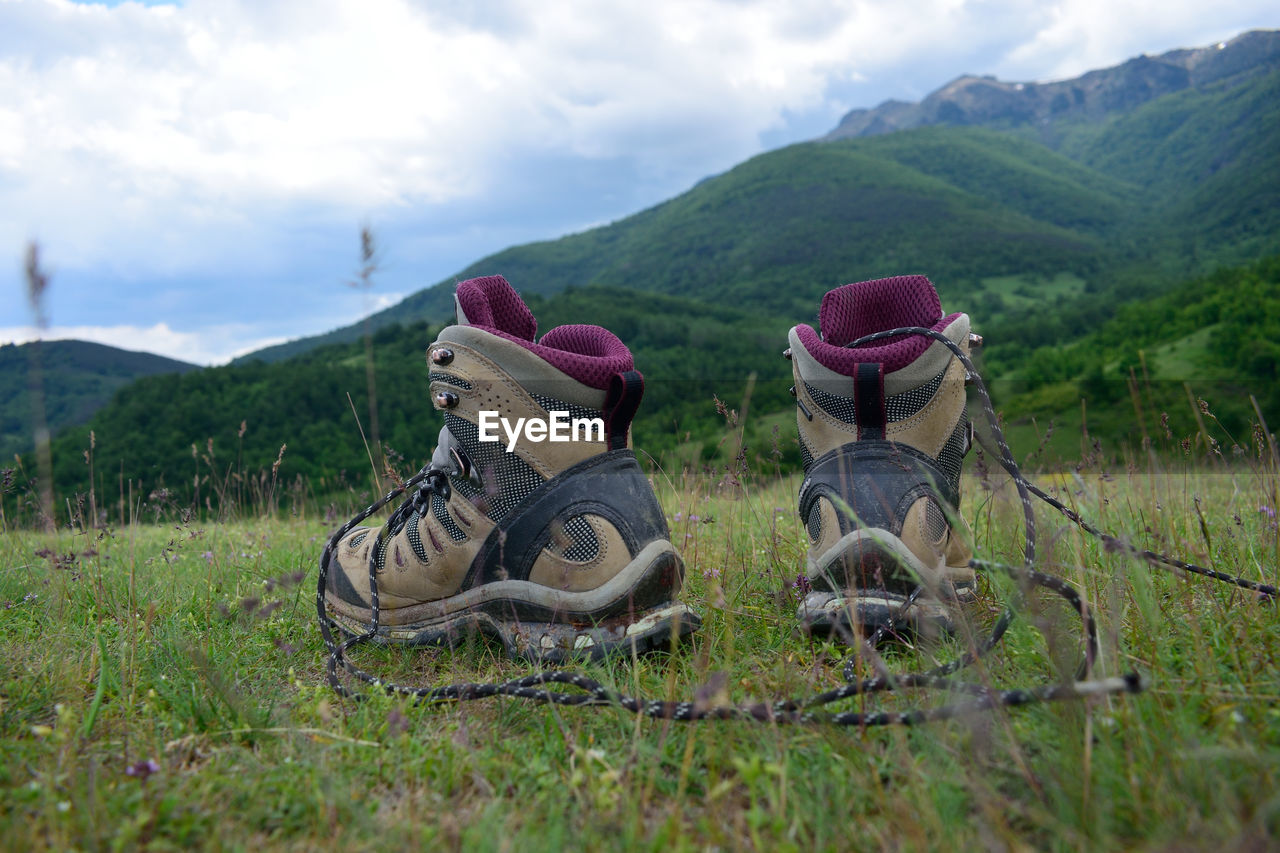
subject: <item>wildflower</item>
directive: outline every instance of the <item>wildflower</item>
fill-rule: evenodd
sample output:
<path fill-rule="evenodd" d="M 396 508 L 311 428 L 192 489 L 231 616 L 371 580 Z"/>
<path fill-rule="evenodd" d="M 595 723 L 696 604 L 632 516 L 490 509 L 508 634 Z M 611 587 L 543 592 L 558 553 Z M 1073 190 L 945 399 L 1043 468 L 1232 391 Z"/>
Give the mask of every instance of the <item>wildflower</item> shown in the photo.
<path fill-rule="evenodd" d="M 1274 508 L 1264 504 L 1259 506 L 1259 512 L 1265 515 L 1269 519 L 1276 519 L 1276 512 Z"/>
<path fill-rule="evenodd" d="M 707 579 L 718 579 L 721 575 L 721 570 L 717 567 L 712 567 L 703 571 L 703 577 Z"/>
<path fill-rule="evenodd" d="M 805 595 L 809 593 L 812 589 L 810 581 L 804 574 L 797 574 L 795 581 L 792 583 L 792 587 L 800 592 L 800 594 Z"/>
<path fill-rule="evenodd" d="M 204 551 L 201 555 L 207 564 L 212 564 L 214 559 L 214 555 L 212 551 Z"/>
<path fill-rule="evenodd" d="M 673 522 L 680 522 L 683 518 L 683 512 L 677 511 L 673 517 Z"/>
<path fill-rule="evenodd" d="M 153 774 L 159 772 L 160 768 L 157 762 L 152 759 L 147 759 L 128 766 L 125 770 L 125 775 L 137 778 L 145 782 L 148 777 Z"/>
<path fill-rule="evenodd" d="M 409 719 L 402 712 L 395 708 L 392 708 L 387 715 L 387 730 L 389 735 L 394 737 L 407 732 L 410 727 Z"/>

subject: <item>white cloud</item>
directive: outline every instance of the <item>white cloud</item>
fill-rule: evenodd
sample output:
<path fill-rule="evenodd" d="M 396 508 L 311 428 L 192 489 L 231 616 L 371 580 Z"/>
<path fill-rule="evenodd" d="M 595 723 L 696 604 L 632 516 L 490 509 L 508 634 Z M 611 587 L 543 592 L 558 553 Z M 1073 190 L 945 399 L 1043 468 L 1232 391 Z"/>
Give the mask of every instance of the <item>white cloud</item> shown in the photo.
<path fill-rule="evenodd" d="M 783 112 L 819 105 L 830 80 L 853 75 L 861 65 L 888 63 L 943 36 L 964 10 L 952 0 L 931 0 L 925 4 L 698 0 L 655 0 L 604 5 L 592 2 L 509 3 L 499 12 L 523 22 L 507 33 L 438 5 L 389 0 L 260 3 L 195 0 L 185 7 L 85 6 L 62 0 L 13 0 L 0 6 L 0 23 L 12 31 L 0 57 L 0 161 L 25 189 L 24 202 L 51 225 L 68 203 L 88 202 L 99 212 L 123 209 L 127 220 L 177 208 L 194 225 L 231 218 L 264 201 L 298 201 L 368 210 L 406 204 L 438 203 L 491 191 L 492 163 L 532 150 L 602 158 L 644 152 L 654 163 L 691 156 L 724 163 L 757 150 L 759 133 L 780 122 Z"/>
<path fill-rule="evenodd" d="M 656 202 L 761 150 L 796 114 L 830 115 L 829 128 L 849 104 L 850 84 L 873 101 L 877 96 L 920 96 L 964 71 L 1043 79 L 1123 60 L 1134 52 L 1215 39 L 1277 17 L 1272 0 L 1227 0 L 1209 7 L 1191 0 L 192 0 L 180 6 L 110 7 L 55 0 L 0 0 L 0 292 L 7 292 L 25 239 L 39 238 L 56 265 L 76 275 L 77 299 L 94 298 L 92 320 L 156 328 L 200 323 L 195 304 L 178 298 L 147 308 L 145 300 L 93 294 L 94 275 L 159 291 L 220 288 L 221 305 L 244 306 L 245 317 L 277 310 L 266 282 L 281 282 L 332 244 L 336 227 L 354 230 L 364 217 L 390 222 L 432 210 L 435 224 L 467 204 L 473 218 L 458 225 L 460 235 L 488 213 L 503 218 L 504 197 L 515 177 L 551 201 L 565 191 Z M 619 177 L 648 189 L 634 194 L 582 179 L 570 191 L 538 173 L 546 162 L 607 163 Z M 596 206 L 571 220 L 537 220 L 513 231 L 556 236 L 554 229 L 634 211 Z M 454 273 L 462 264 L 416 271 L 418 287 Z M 20 323 L 12 302 L 0 300 L 0 323 Z M 327 256 L 294 281 L 349 255 Z M 81 323 L 67 303 L 54 316 Z M 62 276 L 57 296 L 69 292 L 73 276 Z M 429 235 L 448 244 L 450 231 Z"/>
<path fill-rule="evenodd" d="M 1222 0 L 1209 6 L 1201 3 L 1160 0 L 1073 0 L 1049 6 L 1033 38 L 1011 49 L 998 71 L 1009 78 L 1042 81 L 1072 78 L 1092 69 L 1111 66 L 1142 53 L 1158 54 L 1178 48 L 1200 47 L 1235 36 L 1245 29 L 1280 26 L 1280 13 L 1274 5 L 1252 0 Z"/>
<path fill-rule="evenodd" d="M 813 4 L 813 19 L 831 26 L 803 28 L 789 3 L 733 4 L 711 0 L 600 4 L 587 2 L 524 4 L 525 28 L 501 35 L 436 9 L 399 0 L 238 3 L 192 1 L 187 7 L 87 7 L 60 0 L 19 0 L 0 7 L 18 31 L 0 60 L 0 86 L 8 125 L 16 113 L 22 120 L 0 152 L 19 174 L 51 194 L 91 176 L 115 201 L 161 204 L 175 198 L 237 208 L 265 198 L 367 207 L 450 200 L 488 190 L 488 162 L 520 150 L 552 150 L 602 158 L 635 151 L 637 135 L 654 150 L 686 147 L 695 122 L 712 143 L 751 149 L 760 130 L 777 121 L 781 110 L 820 100 L 831 67 L 854 63 L 859 42 L 879 41 L 849 30 L 858 22 L 837 4 Z"/>
<path fill-rule="evenodd" d="M 132 351 L 143 351 L 201 365 L 223 364 L 236 357 L 264 347 L 284 342 L 284 337 L 261 336 L 253 327 L 242 325 L 228 325 L 209 327 L 194 331 L 179 331 L 162 322 L 146 327 L 126 325 L 102 326 L 52 326 L 40 335 L 34 327 L 0 327 L 0 342 L 25 343 L 39 338 L 46 340 L 85 340 Z"/>

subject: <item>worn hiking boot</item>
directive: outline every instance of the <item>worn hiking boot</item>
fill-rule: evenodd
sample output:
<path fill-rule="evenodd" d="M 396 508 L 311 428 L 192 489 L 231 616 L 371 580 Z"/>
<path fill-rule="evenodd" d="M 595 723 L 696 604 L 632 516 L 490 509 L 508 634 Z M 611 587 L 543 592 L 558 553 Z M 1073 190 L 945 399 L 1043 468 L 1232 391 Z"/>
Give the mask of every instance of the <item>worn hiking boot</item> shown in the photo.
<path fill-rule="evenodd" d="M 456 291 L 457 325 L 445 328 L 428 350 L 432 401 L 445 420 L 426 480 L 382 529 L 355 529 L 337 541 L 328 570 L 326 604 L 328 615 L 350 634 L 366 633 L 378 608 L 378 638 L 412 644 L 449 642 L 464 631 L 476 630 L 499 637 L 511 655 L 552 662 L 571 657 L 596 658 L 615 651 L 642 652 L 668 644 L 698 628 L 699 618 L 676 598 L 683 582 L 683 562 L 669 540 L 665 516 L 629 445 L 629 427 L 644 388 L 627 347 L 607 329 L 585 325 L 560 326 L 535 341 L 536 319 L 504 278 L 493 276 L 461 282 Z M 370 564 L 376 569 L 376 602 L 370 585 Z"/>
<path fill-rule="evenodd" d="M 915 634 L 954 631 L 953 606 L 975 594 L 968 526 L 958 513 L 960 468 L 972 438 L 965 407 L 965 368 L 944 343 L 919 335 L 901 335 L 851 348 L 850 343 L 869 334 L 904 327 L 922 327 L 940 332 L 968 353 L 971 328 L 967 314 L 943 315 L 936 289 L 924 276 L 905 276 L 845 285 L 824 295 L 819 318 L 821 336 L 806 324 L 792 328 L 789 337 L 804 475 L 798 507 L 809 534 L 808 572 L 811 588 L 798 611 L 801 627 L 812 634 L 841 634 L 846 640 L 887 627 Z"/>

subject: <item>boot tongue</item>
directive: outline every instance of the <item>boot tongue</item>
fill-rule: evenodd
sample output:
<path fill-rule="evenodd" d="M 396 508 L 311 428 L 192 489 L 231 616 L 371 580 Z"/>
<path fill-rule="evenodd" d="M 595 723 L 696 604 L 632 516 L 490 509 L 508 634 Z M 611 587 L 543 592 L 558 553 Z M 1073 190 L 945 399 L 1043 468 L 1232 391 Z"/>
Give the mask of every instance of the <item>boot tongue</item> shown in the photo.
<path fill-rule="evenodd" d="M 824 341 L 834 346 L 843 346 L 865 335 L 900 327 L 933 327 L 942 316 L 940 300 L 934 287 L 926 276 L 915 275 L 880 279 L 850 284 L 829 291 L 823 298 L 819 318 L 820 329 Z M 869 346 L 883 345 L 887 341 L 879 341 Z"/>
<path fill-rule="evenodd" d="M 476 326 L 498 331 L 519 339 L 531 342 L 535 340 L 537 324 L 532 313 L 509 283 L 501 276 L 487 276 L 464 281 L 456 287 L 455 298 L 458 324 Z"/>

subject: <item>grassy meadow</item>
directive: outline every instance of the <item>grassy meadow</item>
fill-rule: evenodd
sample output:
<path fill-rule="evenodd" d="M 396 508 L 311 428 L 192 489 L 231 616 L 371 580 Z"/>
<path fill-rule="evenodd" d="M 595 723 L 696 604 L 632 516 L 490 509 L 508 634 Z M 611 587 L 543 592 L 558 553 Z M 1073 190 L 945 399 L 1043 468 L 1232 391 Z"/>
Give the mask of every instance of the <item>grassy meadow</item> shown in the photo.
<path fill-rule="evenodd" d="M 1280 627 L 1274 607 L 1225 584 L 1156 571 L 1100 548 L 1046 508 L 1039 512 L 1040 569 L 1065 577 L 1083 591 L 1099 619 L 1101 676 L 1137 670 L 1151 681 L 1146 693 L 1002 710 L 907 729 L 851 729 L 738 721 L 684 723 L 638 718 L 620 709 L 547 707 L 503 698 L 432 707 L 378 694 L 359 702 L 339 698 L 326 683 L 314 601 L 316 560 L 334 520 L 318 508 L 241 514 L 215 523 L 158 511 L 105 527 L 44 533 L 8 527 L 0 537 L 0 845 L 12 849 L 561 849 L 1240 849 L 1270 847 L 1280 828 Z M 703 629 L 675 655 L 588 665 L 589 675 L 634 696 L 740 702 L 808 696 L 840 685 L 846 650 L 795 635 L 796 575 L 802 570 L 806 537 L 794 510 L 796 478 L 656 471 L 653 476 L 688 565 L 686 597 L 704 615 Z M 1040 482 L 1088 518 L 1141 544 L 1256 580 L 1277 583 L 1276 469 L 1270 453 L 1248 453 L 1234 464 L 1149 465 L 1056 474 Z M 964 677 L 1004 688 L 1069 680 L 1081 654 L 1078 621 L 1059 600 L 1035 594 L 1002 644 Z M 357 662 L 384 678 L 418 685 L 508 680 L 528 670 L 474 638 L 453 650 L 358 649 Z M 1022 541 L 1020 513 L 1009 481 L 979 472 L 967 478 L 963 507 L 981 556 L 1017 563 Z M 883 663 L 894 671 L 922 670 L 962 652 L 965 638 L 882 649 Z M 983 577 L 979 602 L 966 611 L 975 633 L 989 626 L 1014 591 L 1008 580 Z M 929 707 L 963 697 L 919 692 L 848 700 L 832 710 Z"/>

